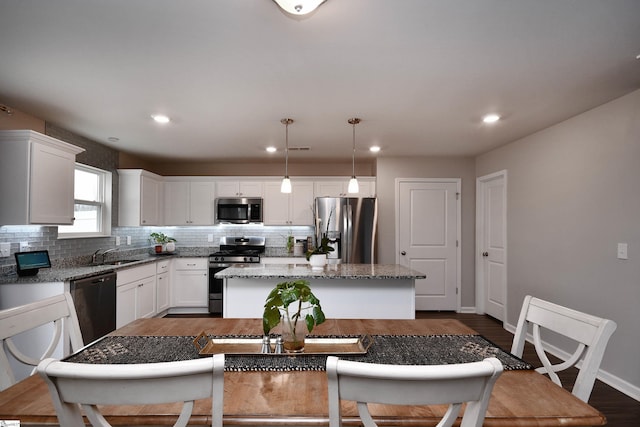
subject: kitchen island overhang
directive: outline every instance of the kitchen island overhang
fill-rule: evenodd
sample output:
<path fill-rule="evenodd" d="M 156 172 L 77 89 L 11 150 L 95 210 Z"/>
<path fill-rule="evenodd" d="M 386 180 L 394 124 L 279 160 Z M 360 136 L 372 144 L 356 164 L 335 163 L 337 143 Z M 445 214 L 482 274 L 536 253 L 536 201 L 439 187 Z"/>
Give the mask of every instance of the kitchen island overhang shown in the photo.
<path fill-rule="evenodd" d="M 280 282 L 301 279 L 308 280 L 313 291 L 320 301 L 324 312 L 327 318 L 358 319 L 415 319 L 415 279 L 425 279 L 425 274 L 397 264 L 345 264 L 327 265 L 323 270 L 313 270 L 310 266 L 298 264 L 294 265 L 234 265 L 217 273 L 215 277 L 224 279 L 223 304 L 223 318 L 262 318 L 265 301 L 270 291 Z"/>

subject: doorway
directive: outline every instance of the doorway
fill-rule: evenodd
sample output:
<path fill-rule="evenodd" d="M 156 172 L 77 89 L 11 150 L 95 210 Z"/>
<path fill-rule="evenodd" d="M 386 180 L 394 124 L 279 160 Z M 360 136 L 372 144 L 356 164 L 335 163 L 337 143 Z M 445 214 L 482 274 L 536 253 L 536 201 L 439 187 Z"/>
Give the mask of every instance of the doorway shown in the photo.
<path fill-rule="evenodd" d="M 478 314 L 487 314 L 503 322 L 506 318 L 507 298 L 507 171 L 505 170 L 477 178 L 476 184 L 476 306 Z"/>
<path fill-rule="evenodd" d="M 459 291 L 461 282 L 460 245 L 459 237 L 461 232 L 460 201 L 461 179 L 407 178 L 396 178 L 396 263 L 426 274 L 426 279 L 417 279 L 415 283 L 416 289 L 416 310 L 459 310 L 461 300 Z"/>

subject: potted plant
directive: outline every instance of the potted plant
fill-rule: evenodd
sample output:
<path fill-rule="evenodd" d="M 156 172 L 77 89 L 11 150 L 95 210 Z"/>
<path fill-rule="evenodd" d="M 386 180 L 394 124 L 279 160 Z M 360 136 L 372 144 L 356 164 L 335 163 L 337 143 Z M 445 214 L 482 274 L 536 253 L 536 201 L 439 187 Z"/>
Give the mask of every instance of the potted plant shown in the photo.
<path fill-rule="evenodd" d="M 268 335 L 274 327 L 282 322 L 282 333 L 283 347 L 286 352 L 298 353 L 304 351 L 304 340 L 307 332 L 311 332 L 315 326 L 325 322 L 325 316 L 322 310 L 319 299 L 312 293 L 308 281 L 300 279 L 295 281 L 281 282 L 269 293 L 264 306 L 263 325 L 264 334 Z"/>
<path fill-rule="evenodd" d="M 328 236 L 330 222 L 333 211 L 331 211 L 328 218 L 327 223 L 326 230 L 321 236 L 319 244 L 316 242 L 315 248 L 309 248 L 306 253 L 306 257 L 307 261 L 311 264 L 312 268 L 322 268 L 326 264 L 327 260 L 327 253 L 334 251 L 333 247 L 329 245 L 330 240 Z"/>
<path fill-rule="evenodd" d="M 168 236 L 161 232 L 154 232 L 149 235 L 151 239 L 155 244 L 155 253 L 169 252 L 173 252 L 175 249 L 175 245 L 176 239 Z"/>

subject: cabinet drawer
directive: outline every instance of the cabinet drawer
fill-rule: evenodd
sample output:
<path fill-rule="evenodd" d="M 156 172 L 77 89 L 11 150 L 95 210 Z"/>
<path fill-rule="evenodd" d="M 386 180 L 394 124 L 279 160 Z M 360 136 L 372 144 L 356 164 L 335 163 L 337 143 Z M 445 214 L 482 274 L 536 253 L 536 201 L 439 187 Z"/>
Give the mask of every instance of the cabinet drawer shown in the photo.
<path fill-rule="evenodd" d="M 164 273 L 169 271 L 170 267 L 170 260 L 164 260 L 162 261 L 158 261 L 156 264 L 156 273 L 159 274 Z"/>
<path fill-rule="evenodd" d="M 174 270 L 191 270 L 204 269 L 208 269 L 208 258 L 178 258 L 174 260 Z"/>
<path fill-rule="evenodd" d="M 146 278 L 146 277 L 155 276 L 156 272 L 156 267 L 154 263 L 150 263 L 142 266 L 118 270 L 116 274 L 117 274 L 117 286 L 129 283 Z"/>

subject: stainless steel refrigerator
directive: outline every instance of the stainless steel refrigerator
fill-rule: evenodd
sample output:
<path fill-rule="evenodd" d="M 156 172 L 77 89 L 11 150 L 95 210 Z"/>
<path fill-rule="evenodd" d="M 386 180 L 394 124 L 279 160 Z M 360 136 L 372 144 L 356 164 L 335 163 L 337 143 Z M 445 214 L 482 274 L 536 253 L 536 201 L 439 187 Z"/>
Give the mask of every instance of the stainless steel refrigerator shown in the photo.
<path fill-rule="evenodd" d="M 322 234 L 327 233 L 330 243 L 334 250 L 328 254 L 328 263 L 373 263 L 377 262 L 376 249 L 377 219 L 377 198 L 346 198 L 318 197 L 315 201 L 314 212 L 315 216 L 316 240 L 320 241 Z"/>

